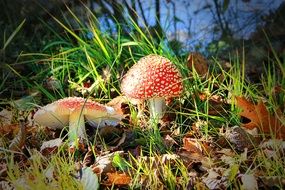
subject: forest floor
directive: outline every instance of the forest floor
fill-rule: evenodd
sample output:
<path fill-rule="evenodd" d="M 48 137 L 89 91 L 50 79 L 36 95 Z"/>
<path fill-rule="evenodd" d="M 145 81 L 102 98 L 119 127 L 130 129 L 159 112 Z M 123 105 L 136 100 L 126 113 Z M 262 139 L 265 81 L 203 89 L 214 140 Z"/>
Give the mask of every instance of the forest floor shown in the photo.
<path fill-rule="evenodd" d="M 56 20 L 66 33 L 58 34 L 36 53 L 21 54 L 21 59 L 15 64 L 7 64 L 3 69 L 0 87 L 1 93 L 0 128 L 0 189 L 179 189 L 284 189 L 285 185 L 285 116 L 285 62 L 275 57 L 269 59 L 271 67 L 261 74 L 256 83 L 249 82 L 245 72 L 246 60 L 240 55 L 236 55 L 228 62 L 216 58 L 206 59 L 199 52 L 177 56 L 163 43 L 157 44 L 156 40 L 150 37 L 135 24 L 131 23 L 135 32 L 125 36 L 114 36 L 103 33 L 90 21 L 89 26 L 76 31 L 60 21 Z M 169 99 L 165 115 L 157 122 L 151 122 L 148 103 L 134 102 L 125 97 L 120 88 L 122 76 L 141 58 L 150 54 L 159 54 L 171 60 L 181 72 L 183 80 L 183 92 L 180 97 Z M 57 100 L 72 96 L 80 97 L 113 107 L 124 116 L 117 125 L 95 128 L 85 122 L 88 141 L 77 145 L 76 149 L 71 150 L 68 137 L 68 125 L 60 129 L 56 129 L 35 122 L 33 116 L 42 107 Z"/>

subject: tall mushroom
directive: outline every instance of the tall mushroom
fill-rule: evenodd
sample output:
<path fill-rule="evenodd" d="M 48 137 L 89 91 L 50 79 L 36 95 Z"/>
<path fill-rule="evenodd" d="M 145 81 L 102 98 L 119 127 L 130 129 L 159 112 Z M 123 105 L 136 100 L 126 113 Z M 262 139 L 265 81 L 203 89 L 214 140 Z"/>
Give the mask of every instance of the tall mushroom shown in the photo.
<path fill-rule="evenodd" d="M 127 97 L 137 99 L 148 100 L 151 118 L 155 118 L 160 119 L 164 114 L 166 106 L 165 98 L 176 97 L 180 96 L 182 92 L 183 88 L 182 81 L 182 77 L 179 71 L 173 63 L 168 59 L 158 55 L 151 54 L 142 58 L 134 65 L 130 69 L 126 74 L 123 79 L 121 85 L 121 90 Z"/>
<path fill-rule="evenodd" d="M 100 104 L 94 101 L 78 97 L 70 97 L 68 98 L 64 98 L 60 100 L 56 101 L 41 108 L 35 113 L 34 117 L 34 121 L 39 124 L 52 128 L 56 129 L 57 128 L 61 129 L 65 126 L 69 125 L 69 139 L 72 144 L 79 138 L 85 139 L 87 138 L 85 130 L 85 120 L 92 126 L 100 127 L 106 125 L 116 125 L 123 117 L 123 115 L 116 111 L 114 108 Z"/>

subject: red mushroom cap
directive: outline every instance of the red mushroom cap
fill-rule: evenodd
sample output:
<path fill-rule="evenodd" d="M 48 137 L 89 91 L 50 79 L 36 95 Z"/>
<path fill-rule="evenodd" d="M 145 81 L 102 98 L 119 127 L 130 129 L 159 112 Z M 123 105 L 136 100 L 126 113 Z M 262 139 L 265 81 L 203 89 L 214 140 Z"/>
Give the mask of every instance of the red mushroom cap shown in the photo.
<path fill-rule="evenodd" d="M 157 97 L 176 97 L 180 95 L 183 89 L 182 81 L 182 77 L 179 71 L 171 61 L 161 56 L 157 55 L 149 55 L 142 58 L 134 65 L 132 67 L 123 78 L 121 86 L 122 92 L 128 97 L 138 99 L 147 99 Z"/>
<path fill-rule="evenodd" d="M 96 102 L 92 101 L 88 99 L 87 100 L 83 98 L 79 97 L 70 97 L 66 98 L 59 100 L 58 101 L 53 103 L 58 105 L 58 109 L 61 109 L 71 111 L 77 111 L 82 109 L 83 107 L 88 110 L 98 110 L 105 112 L 103 111 L 107 111 L 106 110 L 105 106 Z"/>

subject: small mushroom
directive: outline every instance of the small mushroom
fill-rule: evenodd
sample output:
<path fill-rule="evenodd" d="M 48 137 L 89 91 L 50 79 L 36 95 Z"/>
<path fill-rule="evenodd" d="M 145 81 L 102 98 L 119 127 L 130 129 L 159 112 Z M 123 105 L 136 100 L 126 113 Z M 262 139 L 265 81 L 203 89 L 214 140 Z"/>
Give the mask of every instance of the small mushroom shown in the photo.
<path fill-rule="evenodd" d="M 50 128 L 59 129 L 63 128 L 65 126 L 69 125 L 69 139 L 71 143 L 76 142 L 76 138 L 87 139 L 85 129 L 85 119 L 91 126 L 101 127 L 107 125 L 116 125 L 123 117 L 123 115 L 117 112 L 114 108 L 100 104 L 94 101 L 78 97 L 67 97 L 69 98 L 64 98 L 47 105 L 41 108 L 35 113 L 34 117 L 34 121 L 39 124 Z"/>
<path fill-rule="evenodd" d="M 125 96 L 129 98 L 144 100 L 148 100 L 151 118 L 159 119 L 163 117 L 165 111 L 166 105 L 165 98 L 178 97 L 182 92 L 183 88 L 182 81 L 182 77 L 179 71 L 173 63 L 168 59 L 158 55 L 151 54 L 142 58 L 127 72 L 122 81 L 121 85 L 121 89 Z"/>

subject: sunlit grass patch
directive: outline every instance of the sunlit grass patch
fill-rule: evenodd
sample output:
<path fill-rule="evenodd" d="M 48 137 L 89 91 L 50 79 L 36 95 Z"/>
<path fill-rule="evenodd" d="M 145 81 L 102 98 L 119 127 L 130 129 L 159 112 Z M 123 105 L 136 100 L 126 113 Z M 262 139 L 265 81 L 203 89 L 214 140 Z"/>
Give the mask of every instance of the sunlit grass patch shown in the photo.
<path fill-rule="evenodd" d="M 83 189 L 83 186 L 77 178 L 76 180 L 77 173 L 75 165 L 73 161 L 58 155 L 53 155 L 49 160 L 36 151 L 31 151 L 32 156 L 26 161 L 25 166 L 21 166 L 20 163 L 15 163 L 12 159 L 7 161 L 7 169 L 8 181 L 17 189 Z"/>
<path fill-rule="evenodd" d="M 131 157 L 130 162 L 132 166 L 131 171 L 131 175 L 133 179 L 132 181 L 131 188 L 141 188 L 141 187 L 145 188 L 156 189 L 164 187 L 168 189 L 186 188 L 190 180 L 190 177 L 187 172 L 187 169 L 181 162 L 175 154 L 165 154 L 159 155 L 155 154 L 149 157 L 145 156 L 141 156 L 138 158 Z"/>

